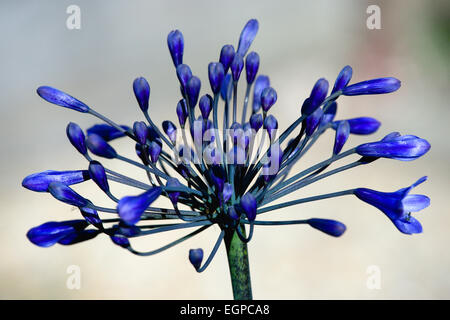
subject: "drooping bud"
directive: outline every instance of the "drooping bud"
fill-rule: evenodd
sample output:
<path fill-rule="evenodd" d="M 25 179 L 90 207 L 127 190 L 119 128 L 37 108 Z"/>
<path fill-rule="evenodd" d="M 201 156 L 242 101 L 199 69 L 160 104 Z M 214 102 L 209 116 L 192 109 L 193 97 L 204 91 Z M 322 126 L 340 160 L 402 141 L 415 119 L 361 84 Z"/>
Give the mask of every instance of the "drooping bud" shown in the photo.
<path fill-rule="evenodd" d="M 90 162 L 89 167 L 89 172 L 90 176 L 94 182 L 98 185 L 98 187 L 106 193 L 110 192 L 109 191 L 109 186 L 105 170 L 102 164 L 97 161 L 94 160 Z"/>
<path fill-rule="evenodd" d="M 81 196 L 69 187 L 61 182 L 51 182 L 48 187 L 48 191 L 58 200 L 71 205 L 79 207 L 84 207 L 88 205 L 89 201 Z"/>
<path fill-rule="evenodd" d="M 117 208 L 119 215 L 123 222 L 129 225 L 133 225 L 137 223 L 140 219 L 142 215 L 149 205 L 153 202 L 160 196 L 161 192 L 161 187 L 152 187 L 147 191 L 137 196 L 127 196 L 120 199 Z"/>
<path fill-rule="evenodd" d="M 117 154 L 117 152 L 102 138 L 98 135 L 96 134 L 93 134 L 89 135 L 86 141 L 87 146 L 90 151 L 94 154 L 98 156 L 110 159 L 116 158 Z"/>
<path fill-rule="evenodd" d="M 269 133 L 269 137 L 272 141 L 272 139 L 275 135 L 276 131 L 278 128 L 278 124 L 277 119 L 272 115 L 270 115 L 266 117 L 264 121 L 264 129 L 267 130 L 268 135 Z"/>
<path fill-rule="evenodd" d="M 245 64 L 246 68 L 246 78 L 248 83 L 251 84 L 253 83 L 256 77 L 257 72 L 258 72 L 260 62 L 260 58 L 259 56 L 256 52 L 252 52 L 247 55 Z"/>
<path fill-rule="evenodd" d="M 42 86 L 37 89 L 37 93 L 40 97 L 49 102 L 53 104 L 71 109 L 77 111 L 85 113 L 91 109 L 87 105 L 75 98 L 57 89 L 47 86 Z"/>
<path fill-rule="evenodd" d="M 134 94 L 142 112 L 146 113 L 148 109 L 149 105 L 150 88 L 149 84 L 145 78 L 141 77 L 134 79 L 133 86 Z"/>
<path fill-rule="evenodd" d="M 245 194 L 244 194 L 241 199 L 240 201 L 240 205 L 245 213 L 249 221 L 254 221 L 256 217 L 256 215 L 257 203 L 255 197 L 249 192 Z"/>
<path fill-rule="evenodd" d="M 381 78 L 369 80 L 357 83 L 346 87 L 342 89 L 343 95 L 349 96 L 371 94 L 381 94 L 390 93 L 395 91 L 399 89 L 401 85 L 401 83 L 398 79 L 390 77 L 385 78 Z"/>
<path fill-rule="evenodd" d="M 346 230 L 346 226 L 342 223 L 338 221 L 327 219 L 323 219 L 313 218 L 307 220 L 308 224 L 312 227 L 325 233 L 331 236 L 338 237 L 342 235 L 345 231 Z"/>
<path fill-rule="evenodd" d="M 60 182 L 66 185 L 71 185 L 83 182 L 90 179 L 89 173 L 85 170 L 67 171 L 60 171 L 48 170 L 46 171 L 32 174 L 23 179 L 22 186 L 30 190 L 38 192 L 47 192 L 48 187 L 51 182 Z"/>
<path fill-rule="evenodd" d="M 263 123 L 263 118 L 261 114 L 256 114 L 255 112 L 250 118 L 250 124 L 252 129 L 256 131 L 254 132 L 258 132 L 261 127 L 262 127 Z"/>
<path fill-rule="evenodd" d="M 210 113 L 212 109 L 213 100 L 211 96 L 208 94 L 201 96 L 199 103 L 199 107 L 203 119 L 208 119 Z"/>
<path fill-rule="evenodd" d="M 175 30 L 170 32 L 167 38 L 167 42 L 174 66 L 176 67 L 181 64 L 182 64 L 183 60 L 184 45 L 184 41 L 182 33 L 178 30 Z"/>
<path fill-rule="evenodd" d="M 225 75 L 227 73 L 232 61 L 233 61 L 235 54 L 235 50 L 233 46 L 231 45 L 224 45 L 221 50 L 219 62 L 223 65 Z"/>
<path fill-rule="evenodd" d="M 264 112 L 266 112 L 276 103 L 277 99 L 277 95 L 276 91 L 272 88 L 270 87 L 268 87 L 264 89 L 261 94 L 261 105 L 263 109 Z"/>
<path fill-rule="evenodd" d="M 332 94 L 346 87 L 350 81 L 352 77 L 352 68 L 348 65 L 347 64 L 340 72 L 334 84 L 333 91 L 332 89 Z"/>
<path fill-rule="evenodd" d="M 254 87 L 253 103 L 252 107 L 253 113 L 254 113 L 258 112 L 261 107 L 261 96 L 262 92 L 265 88 L 270 87 L 270 80 L 268 76 L 263 75 L 259 75 L 256 79 Z"/>
<path fill-rule="evenodd" d="M 200 247 L 199 249 L 190 249 L 189 252 L 189 260 L 196 270 L 197 270 L 200 268 L 203 258 L 203 251 Z"/>
<path fill-rule="evenodd" d="M 201 86 L 201 82 L 199 78 L 195 76 L 192 76 L 189 80 L 186 86 L 186 92 L 188 100 L 189 106 L 190 108 L 194 108 L 196 106 L 198 99 L 200 91 Z"/>
<path fill-rule="evenodd" d="M 66 133 L 69 140 L 74 147 L 83 155 L 87 154 L 87 150 L 85 142 L 85 136 L 81 128 L 75 123 L 70 122 L 67 126 L 66 129 Z"/>
<path fill-rule="evenodd" d="M 244 65 L 244 60 L 242 55 L 238 53 L 237 52 L 230 66 L 233 80 L 235 82 L 239 80 L 241 72 L 242 72 Z"/>
<path fill-rule="evenodd" d="M 336 129 L 335 144 L 334 142 L 333 153 L 335 155 L 339 154 L 347 140 L 350 134 L 350 126 L 348 122 L 349 121 L 340 121 Z"/>
<path fill-rule="evenodd" d="M 259 25 L 257 20 L 255 19 L 250 19 L 246 24 L 241 32 L 238 46 L 237 53 L 243 56 L 246 54 L 258 31 Z"/>
<path fill-rule="evenodd" d="M 175 145 L 177 137 L 177 129 L 174 123 L 168 120 L 164 120 L 166 121 L 163 121 L 162 126 L 165 133 L 169 138 L 170 141 Z"/>
<path fill-rule="evenodd" d="M 211 62 L 208 66 L 208 72 L 210 85 L 212 90 L 214 94 L 216 94 L 220 91 L 221 87 L 224 77 L 225 74 L 223 65 L 219 62 Z"/>

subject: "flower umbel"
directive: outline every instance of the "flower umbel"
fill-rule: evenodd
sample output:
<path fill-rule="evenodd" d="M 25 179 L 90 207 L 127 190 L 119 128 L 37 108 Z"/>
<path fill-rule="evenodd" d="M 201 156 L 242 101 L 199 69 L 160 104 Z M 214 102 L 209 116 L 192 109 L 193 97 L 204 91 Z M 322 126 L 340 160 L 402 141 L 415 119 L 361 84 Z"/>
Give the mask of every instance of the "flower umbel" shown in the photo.
<path fill-rule="evenodd" d="M 252 299 L 246 242 L 252 239 L 256 226 L 307 225 L 330 236 L 339 237 L 347 230 L 343 223 L 328 218 L 307 218 L 300 220 L 267 221 L 259 219 L 263 213 L 299 204 L 352 194 L 382 211 L 403 234 L 422 233 L 422 225 L 410 214 L 428 207 L 430 199 L 423 195 L 409 195 L 410 190 L 427 179 L 423 177 L 409 187 L 390 193 L 363 188 L 357 188 L 303 198 L 274 205 L 269 204 L 329 176 L 385 158 L 406 161 L 415 160 L 428 152 L 430 145 L 426 140 L 412 135 L 389 134 L 380 141 L 367 143 L 345 150 L 352 134 L 368 135 L 377 131 L 382 123 L 372 117 L 361 117 L 334 121 L 337 111 L 337 99 L 342 95 L 350 96 L 390 93 L 400 89 L 400 81 L 391 77 L 381 78 L 349 84 L 354 73 L 350 66 L 345 66 L 339 73 L 329 95 L 329 83 L 324 77 L 317 80 L 310 93 L 293 114 L 298 113 L 297 119 L 283 131 L 279 130 L 277 118 L 272 114 L 277 108 L 277 93 L 268 76 L 257 74 L 261 66 L 260 56 L 249 49 L 259 29 L 258 20 L 251 19 L 241 33 L 237 48 L 229 44 L 223 46 L 217 61 L 208 63 L 206 70 L 211 91 L 202 93 L 202 83 L 187 64 L 183 35 L 178 29 L 169 33 L 167 41 L 176 76 L 180 84 L 181 97 L 174 98 L 175 113 L 173 119 L 163 121 L 160 127 L 154 123 L 149 112 L 157 109 L 150 105 L 150 84 L 144 77 L 138 77 L 132 83 L 133 92 L 144 118 L 127 125 L 120 125 L 79 100 L 57 89 L 45 85 L 37 89 L 38 95 L 50 103 L 94 116 L 103 122 L 87 129 L 85 133 L 76 123 L 69 123 L 66 132 L 69 141 L 88 162 L 87 166 L 78 170 L 64 171 L 49 170 L 29 175 L 21 182 L 25 188 L 39 192 L 47 192 L 60 201 L 79 208 L 84 219 L 45 223 L 30 230 L 27 235 L 31 242 L 44 248 L 57 244 L 67 245 L 89 240 L 100 234 L 108 235 L 113 243 L 137 255 L 148 256 L 161 252 L 191 238 L 214 225 L 220 230 L 217 239 L 208 255 L 200 248 L 191 249 L 187 257 L 197 272 L 203 272 L 209 265 L 223 242 L 226 247 L 235 299 Z M 330 157 L 300 172 L 292 173 L 294 166 L 328 129 L 336 130 L 334 142 L 331 142 Z M 132 239 L 180 229 L 192 229 L 192 231 L 160 248 L 142 252 L 133 248 Z M 71 186 L 91 179 L 114 204 L 109 207 L 100 207 L 87 196 L 75 192 Z M 100 158 L 113 159 L 142 169 L 149 181 L 139 181 L 109 168 L 100 162 Z M 113 147 L 114 141 L 123 137 L 130 139 L 136 151 L 136 159 L 124 156 Z M 132 194 L 118 199 L 114 194 L 114 184 L 123 184 L 137 190 Z M 246 81 L 246 89 L 238 121 L 238 84 Z M 160 196 L 170 199 L 171 207 L 162 207 L 154 204 Z M 339 160 L 356 156 L 352 163 L 329 169 Z M 165 224 L 155 223 L 164 220 Z M 107 218 L 102 215 L 114 215 Z"/>

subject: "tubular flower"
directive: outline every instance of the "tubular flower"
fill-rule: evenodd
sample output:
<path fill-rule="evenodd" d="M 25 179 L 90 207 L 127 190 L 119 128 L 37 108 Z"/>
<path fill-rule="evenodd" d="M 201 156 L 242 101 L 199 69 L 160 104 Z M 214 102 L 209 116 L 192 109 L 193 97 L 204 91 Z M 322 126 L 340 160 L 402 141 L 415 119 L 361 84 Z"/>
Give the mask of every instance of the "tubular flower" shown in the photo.
<path fill-rule="evenodd" d="M 95 117 L 103 122 L 87 129 L 87 135 L 76 123 L 69 123 L 65 132 L 71 144 L 88 162 L 85 168 L 69 171 L 46 171 L 30 175 L 23 180 L 22 186 L 33 191 L 50 193 L 56 199 L 78 208 L 83 219 L 45 223 L 30 230 L 27 235 L 30 241 L 38 246 L 47 247 L 57 243 L 67 245 L 89 240 L 103 234 L 109 237 L 115 245 L 139 256 L 148 256 L 158 253 L 193 237 L 214 225 L 220 230 L 209 254 L 204 256 L 203 249 L 191 249 L 187 257 L 197 272 L 203 272 L 210 264 L 223 242 L 226 246 L 235 298 L 251 299 L 251 292 L 247 250 L 247 244 L 260 226 L 305 225 L 334 237 L 340 237 L 346 230 L 344 223 L 326 218 L 306 218 L 299 220 L 263 220 L 264 213 L 304 203 L 352 194 L 383 211 L 401 232 L 409 234 L 420 233 L 423 227 L 409 214 L 423 209 L 429 205 L 430 199 L 423 195 L 409 195 L 410 190 L 426 179 L 421 179 L 411 186 L 389 194 L 361 187 L 282 202 L 286 196 L 330 176 L 361 165 L 367 166 L 381 157 L 407 161 L 416 159 L 426 154 L 431 146 L 426 140 L 412 135 L 401 135 L 395 132 L 376 142 L 367 143 L 345 150 L 344 146 L 351 143 L 351 133 L 366 135 L 376 132 L 380 126 L 380 121 L 367 117 L 335 121 L 337 113 L 337 100 L 341 95 L 382 94 L 396 91 L 400 86 L 400 81 L 394 78 L 384 78 L 349 84 L 353 74 L 351 66 L 344 67 L 338 75 L 330 94 L 328 81 L 322 77 L 316 81 L 309 96 L 301 98 L 301 110 L 289 109 L 292 121 L 284 130 L 279 131 L 279 125 L 273 107 L 277 100 L 277 93 L 271 86 L 268 76 L 257 74 L 261 64 L 260 55 L 249 50 L 259 28 L 258 20 L 252 19 L 243 28 L 235 50 L 233 45 L 223 45 L 217 62 L 204 63 L 210 86 L 202 86 L 199 78 L 193 74 L 184 53 L 184 37 L 178 29 L 169 33 L 167 43 L 174 67 L 172 75 L 176 88 L 180 87 L 180 95 L 173 99 L 174 112 L 172 119 L 163 120 L 161 127 L 152 122 L 149 111 L 150 83 L 141 77 L 135 79 L 132 86 L 137 103 L 145 118 L 127 125 L 120 125 L 79 100 L 55 88 L 44 86 L 37 88 L 38 95 L 50 103 Z M 330 147 L 331 156 L 306 169 L 294 173 L 294 166 L 328 129 L 336 130 L 334 142 Z M 190 232 L 160 248 L 149 251 L 138 251 L 133 246 L 133 238 L 182 229 Z M 90 178 L 112 202 L 108 207 L 99 206 L 87 195 L 74 191 L 70 186 L 81 184 Z M 120 161 L 143 171 L 146 181 L 137 180 L 108 166 L 111 161 Z M 137 154 L 128 158 L 115 149 L 114 140 L 121 136 L 129 140 Z M 116 197 L 115 188 L 118 183 L 136 190 L 123 197 Z M 353 162 L 332 169 L 328 168 L 337 161 L 352 156 L 357 157 Z M 238 98 L 239 86 L 245 84 L 245 96 Z M 160 198 L 168 198 L 167 206 L 159 205 Z M 101 164 L 95 157 L 111 159 Z M 240 77 L 245 66 L 246 77 Z M 238 110 L 243 116 L 238 118 Z"/>

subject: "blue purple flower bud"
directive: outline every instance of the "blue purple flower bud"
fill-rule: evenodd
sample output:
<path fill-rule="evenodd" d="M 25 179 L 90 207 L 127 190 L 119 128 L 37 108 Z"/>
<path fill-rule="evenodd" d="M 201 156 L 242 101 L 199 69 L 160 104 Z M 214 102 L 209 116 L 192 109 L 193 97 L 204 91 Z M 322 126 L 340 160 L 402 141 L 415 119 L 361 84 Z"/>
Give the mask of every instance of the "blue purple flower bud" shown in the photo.
<path fill-rule="evenodd" d="M 346 87 L 350 81 L 351 80 L 353 71 L 351 67 L 347 65 L 340 72 L 334 84 L 333 91 L 332 89 L 332 94 Z"/>
<path fill-rule="evenodd" d="M 180 124 L 181 128 L 184 129 L 187 117 L 188 117 L 188 111 L 186 101 L 185 99 L 181 99 L 178 103 L 176 109 L 177 116 Z"/>
<path fill-rule="evenodd" d="M 312 218 L 307 220 L 307 221 L 310 226 L 327 234 L 335 237 L 339 237 L 345 232 L 346 228 L 346 226 L 342 223 L 338 221 L 328 219 L 324 219 Z"/>
<path fill-rule="evenodd" d="M 66 185 L 71 185 L 83 182 L 90 179 L 89 173 L 85 170 L 65 171 L 60 171 L 48 170 L 46 171 L 32 174 L 23 179 L 22 186 L 30 190 L 38 192 L 47 192 L 48 187 L 51 182 L 60 182 Z"/>
<path fill-rule="evenodd" d="M 125 224 L 129 225 L 133 225 L 137 223 L 140 219 L 145 210 L 149 207 L 151 203 L 155 201 L 161 194 L 161 187 L 152 187 L 147 191 L 139 195 L 135 196 L 127 196 L 120 199 L 117 208 L 120 217 Z"/>
<path fill-rule="evenodd" d="M 175 30 L 170 32 L 167 38 L 167 42 L 174 66 L 176 67 L 181 64 L 182 64 L 183 60 L 184 45 L 184 41 L 182 33 L 178 30 Z"/>
<path fill-rule="evenodd" d="M 232 83 L 232 78 L 231 74 L 226 74 L 221 86 L 221 91 L 220 91 L 222 99 L 225 100 L 230 100 L 231 98 L 233 86 Z"/>
<path fill-rule="evenodd" d="M 361 82 L 345 87 L 342 91 L 343 95 L 350 96 L 358 95 L 375 94 L 381 94 L 390 93 L 395 91 L 399 89 L 401 85 L 401 83 L 398 79 L 390 77 L 385 78 L 381 78 L 369 80 Z"/>
<path fill-rule="evenodd" d="M 147 112 L 149 105 L 150 88 L 149 84 L 145 78 L 141 77 L 134 79 L 133 86 L 133 88 L 136 99 L 139 105 L 141 110 L 145 113 Z"/>
<path fill-rule="evenodd" d="M 221 88 L 225 73 L 222 63 L 218 62 L 211 62 L 208 66 L 208 72 L 210 85 L 212 90 L 214 94 L 217 94 L 221 89 Z"/>
<path fill-rule="evenodd" d="M 149 131 L 147 125 L 142 121 L 135 121 L 133 125 L 133 131 L 135 136 L 140 144 L 145 145 L 147 140 L 148 134 L 149 136 Z"/>
<path fill-rule="evenodd" d="M 201 96 L 199 103 L 199 107 L 203 119 L 208 119 L 210 113 L 212 109 L 213 100 L 211 96 L 208 94 Z"/>
<path fill-rule="evenodd" d="M 306 127 L 305 132 L 307 136 L 311 136 L 317 128 L 318 127 L 320 122 L 323 115 L 323 109 L 321 108 L 317 108 L 316 111 L 315 111 L 306 118 Z"/>
<path fill-rule="evenodd" d="M 163 121 L 162 126 L 165 133 L 169 138 L 173 145 L 174 144 L 176 143 L 177 135 L 177 129 L 174 123 L 168 120 L 164 120 L 166 121 Z"/>
<path fill-rule="evenodd" d="M 379 121 L 373 118 L 369 117 L 360 117 L 358 118 L 354 118 L 345 120 L 349 123 L 350 127 L 350 133 L 360 135 L 366 135 L 374 133 L 377 131 L 381 124 Z M 333 127 L 335 130 L 341 121 L 335 121 L 333 124 Z"/>
<path fill-rule="evenodd" d="M 247 55 L 245 63 L 246 69 L 246 78 L 248 83 L 251 84 L 253 83 L 256 77 L 256 75 L 258 71 L 260 62 L 260 58 L 258 54 L 256 52 L 252 52 Z"/>
<path fill-rule="evenodd" d="M 169 187 L 181 187 L 182 185 L 177 178 L 169 178 L 167 181 L 166 186 Z M 180 192 L 168 192 L 168 195 L 171 201 L 174 205 L 177 204 L 180 194 Z"/>
<path fill-rule="evenodd" d="M 71 245 L 90 240 L 96 237 L 100 232 L 99 230 L 94 230 L 90 229 L 88 230 L 84 230 L 77 232 L 71 233 L 66 236 L 58 241 L 58 244 L 65 245 Z"/>
<path fill-rule="evenodd" d="M 277 119 L 272 115 L 270 115 L 266 117 L 264 121 L 264 129 L 266 129 L 268 133 L 271 140 L 274 136 L 278 128 L 278 124 Z"/>
<path fill-rule="evenodd" d="M 99 216 L 97 211 L 94 209 L 87 207 L 80 207 L 79 209 L 82 215 L 89 224 L 91 224 L 97 228 L 101 230 L 103 230 L 103 226 L 102 221 Z"/>
<path fill-rule="evenodd" d="M 249 192 L 245 194 L 241 197 L 240 204 L 247 217 L 248 220 L 251 221 L 255 220 L 256 216 L 257 202 L 254 196 Z"/>
<path fill-rule="evenodd" d="M 411 135 L 407 135 L 399 136 L 395 135 L 394 137 L 376 142 L 363 144 L 356 147 L 356 152 L 360 155 L 367 157 L 378 157 L 389 158 L 404 161 L 411 161 L 416 159 L 428 152 L 431 147 L 427 140 Z"/>
<path fill-rule="evenodd" d="M 354 194 L 361 200 L 377 208 L 386 214 L 386 215 L 402 233 L 408 234 L 421 233 L 422 231 L 422 226 L 417 220 L 410 215 L 411 212 L 417 212 L 424 209 L 430 205 L 430 199 L 424 195 L 410 195 L 409 192 L 418 185 L 426 181 L 427 177 L 423 177 L 409 187 L 401 189 L 395 192 L 387 193 L 364 188 L 359 188 L 354 191 Z"/>
<path fill-rule="evenodd" d="M 121 131 L 114 127 L 108 124 L 96 124 L 86 130 L 87 134 L 88 135 L 92 134 L 96 134 L 102 137 L 106 142 L 125 136 L 125 134 Z M 131 128 L 125 125 L 121 125 L 120 127 L 126 131 L 131 131 Z"/>
<path fill-rule="evenodd" d="M 276 91 L 272 88 L 270 87 L 266 87 L 261 93 L 261 105 L 263 109 L 264 112 L 266 112 L 276 103 L 277 99 L 277 95 Z"/>
<path fill-rule="evenodd" d="M 92 134 L 90 135 L 89 135 L 86 141 L 87 146 L 90 151 L 94 154 L 98 156 L 110 159 L 116 158 L 117 154 L 116 152 L 103 138 L 96 134 Z"/>
<path fill-rule="evenodd" d="M 200 268 L 203 258 L 203 251 L 200 247 L 199 249 L 190 249 L 189 252 L 189 260 L 196 270 L 197 270 Z"/>
<path fill-rule="evenodd" d="M 254 87 L 253 103 L 252 107 L 253 113 L 254 113 L 258 112 L 261 107 L 261 95 L 264 89 L 268 87 L 270 87 L 270 80 L 268 76 L 264 75 L 259 75 L 256 79 Z"/>
<path fill-rule="evenodd" d="M 95 183 L 97 184 L 100 189 L 107 193 L 109 192 L 109 186 L 105 170 L 103 166 L 100 162 L 93 160 L 94 161 L 90 161 L 89 168 L 89 172 L 90 176 Z"/>
<path fill-rule="evenodd" d="M 262 127 L 263 123 L 263 118 L 261 114 L 256 114 L 255 112 L 250 118 L 250 124 L 252 129 L 256 131 L 254 132 L 258 132 L 261 127 Z"/>
<path fill-rule="evenodd" d="M 329 85 L 327 80 L 323 78 L 320 78 L 315 84 L 311 92 L 310 97 L 306 100 L 305 101 L 303 106 L 302 107 L 302 114 L 309 115 L 313 113 L 324 101 L 327 95 Z"/>
<path fill-rule="evenodd" d="M 235 82 L 239 80 L 241 72 L 242 72 L 244 65 L 244 60 L 242 55 L 238 53 L 237 52 L 230 66 L 233 80 Z"/>
<path fill-rule="evenodd" d="M 227 73 L 232 61 L 233 61 L 235 54 L 235 50 L 233 46 L 231 45 L 224 45 L 221 50 L 219 62 L 223 65 L 225 75 Z"/>
<path fill-rule="evenodd" d="M 214 185 L 215 186 L 218 193 L 221 193 L 223 190 L 226 177 L 226 174 L 222 166 L 218 165 L 213 165 L 210 170 L 210 175 Z"/>
<path fill-rule="evenodd" d="M 188 100 L 189 106 L 190 108 L 194 108 L 196 106 L 198 99 L 200 91 L 201 86 L 201 82 L 199 78 L 195 76 L 192 76 L 189 80 L 186 86 L 186 92 Z"/>
<path fill-rule="evenodd" d="M 41 225 L 33 228 L 28 231 L 27 236 L 30 241 L 34 244 L 41 247 L 49 247 L 57 243 L 57 242 L 73 233 L 79 232 L 85 229 L 88 225 L 86 221 L 82 220 L 69 220 L 71 221 L 55 222 L 48 222 Z"/>
<path fill-rule="evenodd" d="M 54 181 L 50 183 L 48 187 L 48 192 L 54 197 L 58 200 L 71 205 L 79 207 L 84 207 L 88 205 L 89 201 L 81 196 L 69 187 L 63 183 Z"/>
<path fill-rule="evenodd" d="M 149 153 L 152 164 L 157 162 L 162 149 L 162 144 L 156 141 L 151 141 L 148 148 Z"/>
<path fill-rule="evenodd" d="M 258 31 L 259 25 L 257 20 L 255 19 L 250 19 L 244 27 L 240 35 L 239 43 L 238 45 L 237 54 L 239 54 L 243 56 L 246 54 Z"/>
<path fill-rule="evenodd" d="M 347 140 L 350 134 L 350 127 L 349 122 L 344 120 L 344 121 L 339 122 L 339 123 L 336 129 L 335 141 L 333 149 L 333 154 L 335 155 L 339 154 Z"/>
<path fill-rule="evenodd" d="M 188 81 L 193 77 L 192 72 L 189 66 L 185 64 L 181 64 L 177 66 L 176 71 L 178 79 L 183 90 L 186 90 L 186 88 Z"/>
<path fill-rule="evenodd" d="M 70 122 L 67 126 L 66 129 L 66 133 L 69 140 L 74 147 L 84 156 L 87 152 L 87 148 L 85 142 L 85 137 L 84 133 L 80 127 L 75 123 Z"/>
<path fill-rule="evenodd" d="M 130 247 L 130 243 L 127 237 L 124 236 L 119 233 L 114 233 L 110 235 L 110 239 L 111 239 L 113 243 L 123 248 L 128 248 Z"/>
<path fill-rule="evenodd" d="M 37 89 L 37 93 L 40 97 L 49 102 L 56 105 L 72 109 L 73 110 L 85 113 L 91 109 L 87 105 L 73 97 L 57 89 L 47 86 L 42 86 Z"/>

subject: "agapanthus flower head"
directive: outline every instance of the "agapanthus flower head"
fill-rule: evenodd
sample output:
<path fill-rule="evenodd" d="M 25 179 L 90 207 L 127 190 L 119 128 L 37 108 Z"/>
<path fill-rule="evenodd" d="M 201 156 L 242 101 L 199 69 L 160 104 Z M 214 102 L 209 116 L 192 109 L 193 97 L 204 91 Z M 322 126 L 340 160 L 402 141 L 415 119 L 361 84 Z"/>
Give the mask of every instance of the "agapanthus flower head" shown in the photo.
<path fill-rule="evenodd" d="M 429 142 L 416 136 L 391 133 L 379 141 L 348 148 L 351 134 L 368 135 L 377 131 L 381 125 L 378 120 L 368 117 L 337 119 L 337 99 L 342 95 L 380 94 L 394 92 L 400 87 L 400 81 L 394 78 L 373 79 L 349 85 L 353 72 L 351 66 L 345 66 L 338 75 L 330 94 L 328 81 L 323 78 L 317 80 L 308 97 L 298 97 L 303 102 L 300 115 L 295 117 L 287 127 L 280 130 L 274 106 L 277 100 L 277 93 L 271 86 L 268 75 L 258 75 L 261 59 L 255 51 L 248 53 L 259 28 L 257 20 L 251 19 L 241 32 L 236 52 L 232 45 L 226 45 L 221 48 L 218 62 L 204 63 L 210 86 L 202 88 L 200 80 L 183 60 L 184 38 L 179 30 L 168 33 L 167 41 L 172 61 L 176 69 L 172 70 L 175 83 L 180 89 L 180 96 L 174 97 L 175 113 L 159 127 L 150 116 L 159 109 L 156 105 L 149 114 L 150 85 L 143 77 L 136 78 L 133 83 L 134 94 L 145 119 L 120 125 L 77 99 L 59 90 L 45 86 L 38 88 L 37 93 L 48 102 L 93 116 L 103 121 L 87 129 L 87 135 L 76 123 L 69 123 L 66 132 L 70 142 L 89 163 L 88 170 L 54 171 L 50 170 L 30 175 L 21 182 L 24 187 L 37 192 L 47 192 L 60 201 L 78 208 L 83 219 L 45 223 L 30 230 L 27 235 L 31 242 L 44 248 L 56 243 L 67 245 L 89 240 L 100 234 L 108 236 L 114 244 L 136 255 L 149 256 L 165 250 L 191 238 L 214 225 L 219 226 L 219 235 L 208 257 L 203 263 L 204 253 L 202 249 L 190 249 L 189 260 L 198 272 L 203 272 L 212 261 L 222 242 L 226 243 L 230 261 L 247 261 L 247 245 L 258 226 L 307 225 L 330 236 L 339 237 L 347 230 L 343 223 L 327 218 L 305 218 L 298 220 L 264 220 L 265 213 L 304 203 L 352 194 L 383 211 L 401 232 L 409 234 L 422 232 L 421 224 L 409 214 L 424 209 L 431 201 L 424 195 L 410 195 L 410 190 L 426 179 L 421 179 L 409 187 L 390 193 L 380 192 L 365 188 L 357 188 L 306 197 L 283 202 L 284 197 L 330 176 L 358 166 L 367 166 L 380 158 L 414 160 L 426 154 L 430 148 Z M 330 156 L 308 168 L 295 172 L 297 164 L 328 129 L 337 131 L 330 147 Z M 138 251 L 132 246 L 134 238 L 180 229 L 195 229 L 189 233 L 160 248 L 149 251 Z M 70 188 L 91 178 L 114 204 L 108 207 L 98 206 L 89 196 Z M 141 181 L 108 167 L 110 160 L 100 163 L 95 157 L 113 159 L 142 170 L 147 180 Z M 129 158 L 116 151 L 114 143 L 121 137 L 129 140 L 137 153 Z M 122 197 L 115 197 L 115 184 L 125 185 L 136 190 Z M 337 161 L 354 156 L 354 161 L 337 167 L 333 166 Z M 163 197 L 169 199 L 169 207 L 159 205 L 158 200 Z M 246 90 L 242 98 L 239 93 L 243 82 Z M 114 219 L 104 219 L 105 214 L 114 214 Z M 240 77 L 245 65 L 246 79 Z M 293 107 L 289 114 L 298 114 Z M 165 221 L 154 225 L 152 221 Z"/>

